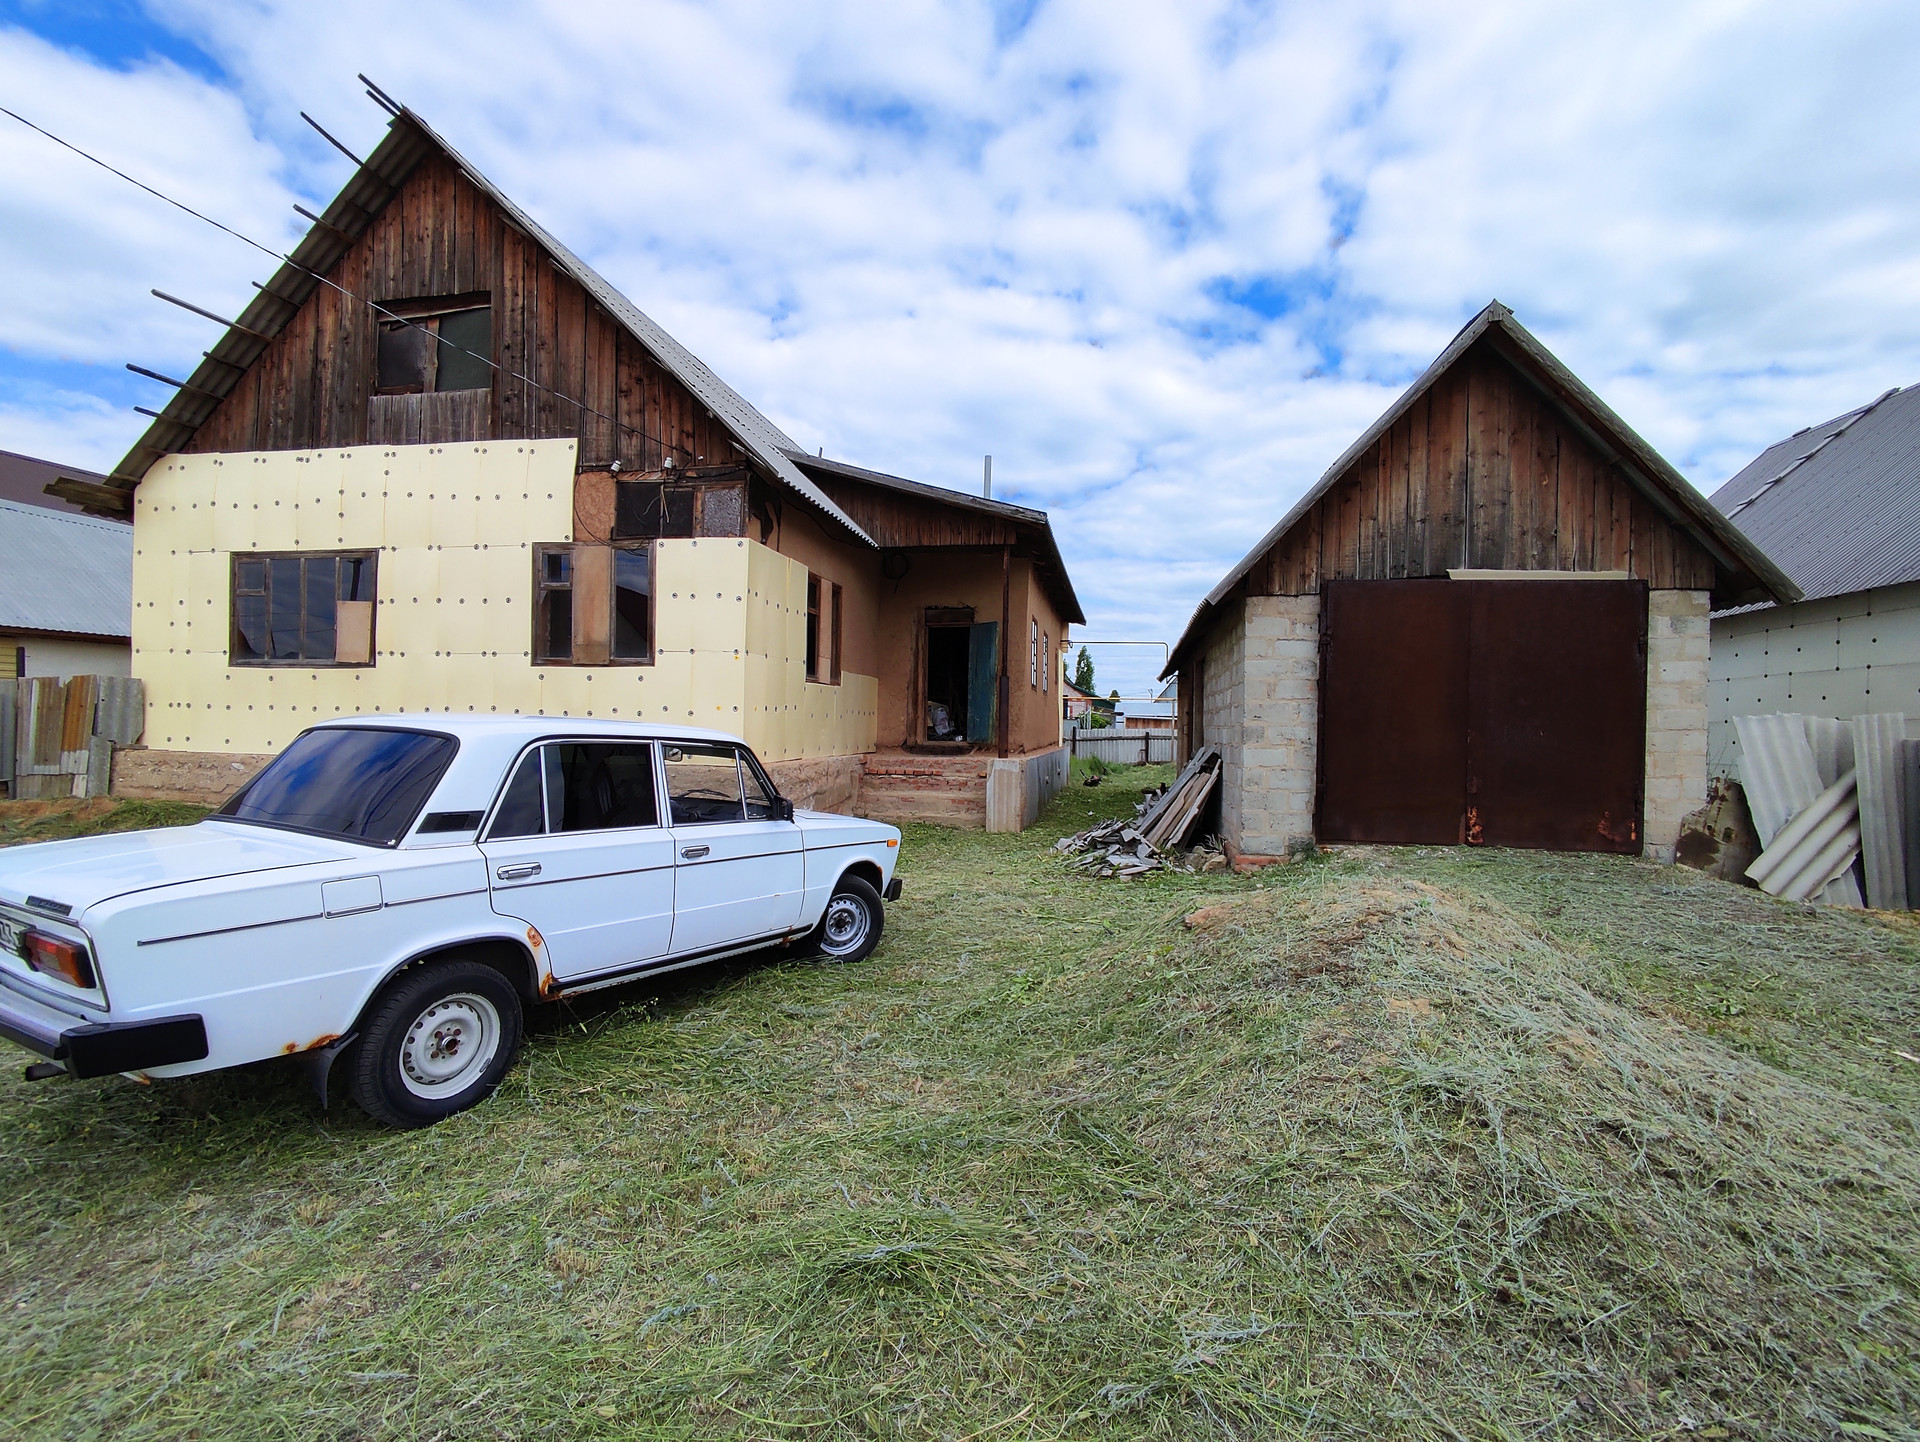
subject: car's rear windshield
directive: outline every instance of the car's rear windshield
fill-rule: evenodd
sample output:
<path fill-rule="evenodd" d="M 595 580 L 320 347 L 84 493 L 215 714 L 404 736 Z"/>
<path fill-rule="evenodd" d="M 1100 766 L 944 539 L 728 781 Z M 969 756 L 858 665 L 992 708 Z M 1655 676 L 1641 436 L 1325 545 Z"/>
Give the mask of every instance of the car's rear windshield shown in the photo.
<path fill-rule="evenodd" d="M 407 730 L 345 727 L 315 729 L 299 737 L 218 813 L 223 817 L 382 845 L 394 845 L 404 836 L 455 753 L 456 743 L 450 737 Z"/>

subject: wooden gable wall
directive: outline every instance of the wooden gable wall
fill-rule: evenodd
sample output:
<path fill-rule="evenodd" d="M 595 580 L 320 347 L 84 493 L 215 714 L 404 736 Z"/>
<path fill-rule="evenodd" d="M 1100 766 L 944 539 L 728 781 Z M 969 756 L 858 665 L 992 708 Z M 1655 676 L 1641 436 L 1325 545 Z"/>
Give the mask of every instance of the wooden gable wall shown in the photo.
<path fill-rule="evenodd" d="M 654 472 L 670 453 L 681 466 L 739 460 L 725 427 L 596 303 L 449 161 L 437 154 L 422 163 L 328 275 L 338 287 L 320 285 L 196 434 L 188 451 L 322 449 L 380 442 L 579 437 L 581 467 L 603 467 L 616 459 L 629 471 Z M 408 300 L 489 292 L 493 311 L 494 383 L 483 404 L 428 412 L 418 434 L 369 436 L 369 412 L 375 384 L 377 321 L 365 301 Z"/>
<path fill-rule="evenodd" d="M 1246 587 L 1252 595 L 1312 594 L 1328 579 L 1396 579 L 1444 576 L 1452 568 L 1524 570 L 1625 571 L 1656 589 L 1712 589 L 1716 572 L 1710 555 L 1671 522 L 1495 349 L 1482 342 L 1460 358 L 1248 572 Z"/>

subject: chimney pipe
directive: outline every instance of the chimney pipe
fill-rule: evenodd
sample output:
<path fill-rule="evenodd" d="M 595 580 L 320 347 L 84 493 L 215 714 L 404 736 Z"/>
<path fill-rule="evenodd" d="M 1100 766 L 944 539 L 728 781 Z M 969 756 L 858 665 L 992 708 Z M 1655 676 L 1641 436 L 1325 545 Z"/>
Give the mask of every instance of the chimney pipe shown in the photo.
<path fill-rule="evenodd" d="M 992 499 L 992 457 L 989 453 L 984 459 L 983 478 L 983 487 L 982 492 L 983 498 Z"/>

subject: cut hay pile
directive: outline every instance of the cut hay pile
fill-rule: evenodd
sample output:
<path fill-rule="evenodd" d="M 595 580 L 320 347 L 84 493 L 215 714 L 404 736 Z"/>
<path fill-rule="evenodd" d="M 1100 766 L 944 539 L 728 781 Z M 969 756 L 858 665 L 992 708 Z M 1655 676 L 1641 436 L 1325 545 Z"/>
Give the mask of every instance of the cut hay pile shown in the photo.
<path fill-rule="evenodd" d="M 1300 1035 L 1302 1062 L 1261 1122 L 1271 1128 L 1268 1173 L 1294 1202 L 1284 1234 L 1307 1243 L 1279 1259 L 1304 1307 L 1274 1312 L 1310 1330 L 1348 1318 L 1399 1318 L 1399 1343 L 1371 1364 L 1466 1381 L 1483 1375 L 1487 1408 L 1519 1379 L 1558 1410 L 1525 1417 L 1526 1427 L 1639 1435 L 1914 1437 L 1920 1422 L 1920 1228 L 1914 1114 L 1807 1081 L 1593 984 L 1598 969 L 1501 906 L 1386 873 L 1213 906 L 1188 916 L 1198 951 L 1235 979 L 1216 999 L 1221 1008 L 1293 1010 L 1309 991 L 1320 1015 Z M 1440 1417 L 1400 1424 L 1456 1436 Z M 1235 964 L 1253 953 L 1270 957 L 1258 973 Z"/>

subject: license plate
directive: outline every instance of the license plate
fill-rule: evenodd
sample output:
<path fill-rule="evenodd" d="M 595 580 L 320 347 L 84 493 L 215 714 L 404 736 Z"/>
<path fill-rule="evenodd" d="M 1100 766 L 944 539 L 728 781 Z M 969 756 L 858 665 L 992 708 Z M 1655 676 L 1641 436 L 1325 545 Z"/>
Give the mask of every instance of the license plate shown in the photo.
<path fill-rule="evenodd" d="M 0 916 L 0 949 L 12 954 L 20 955 L 19 931 L 16 924 Z"/>

